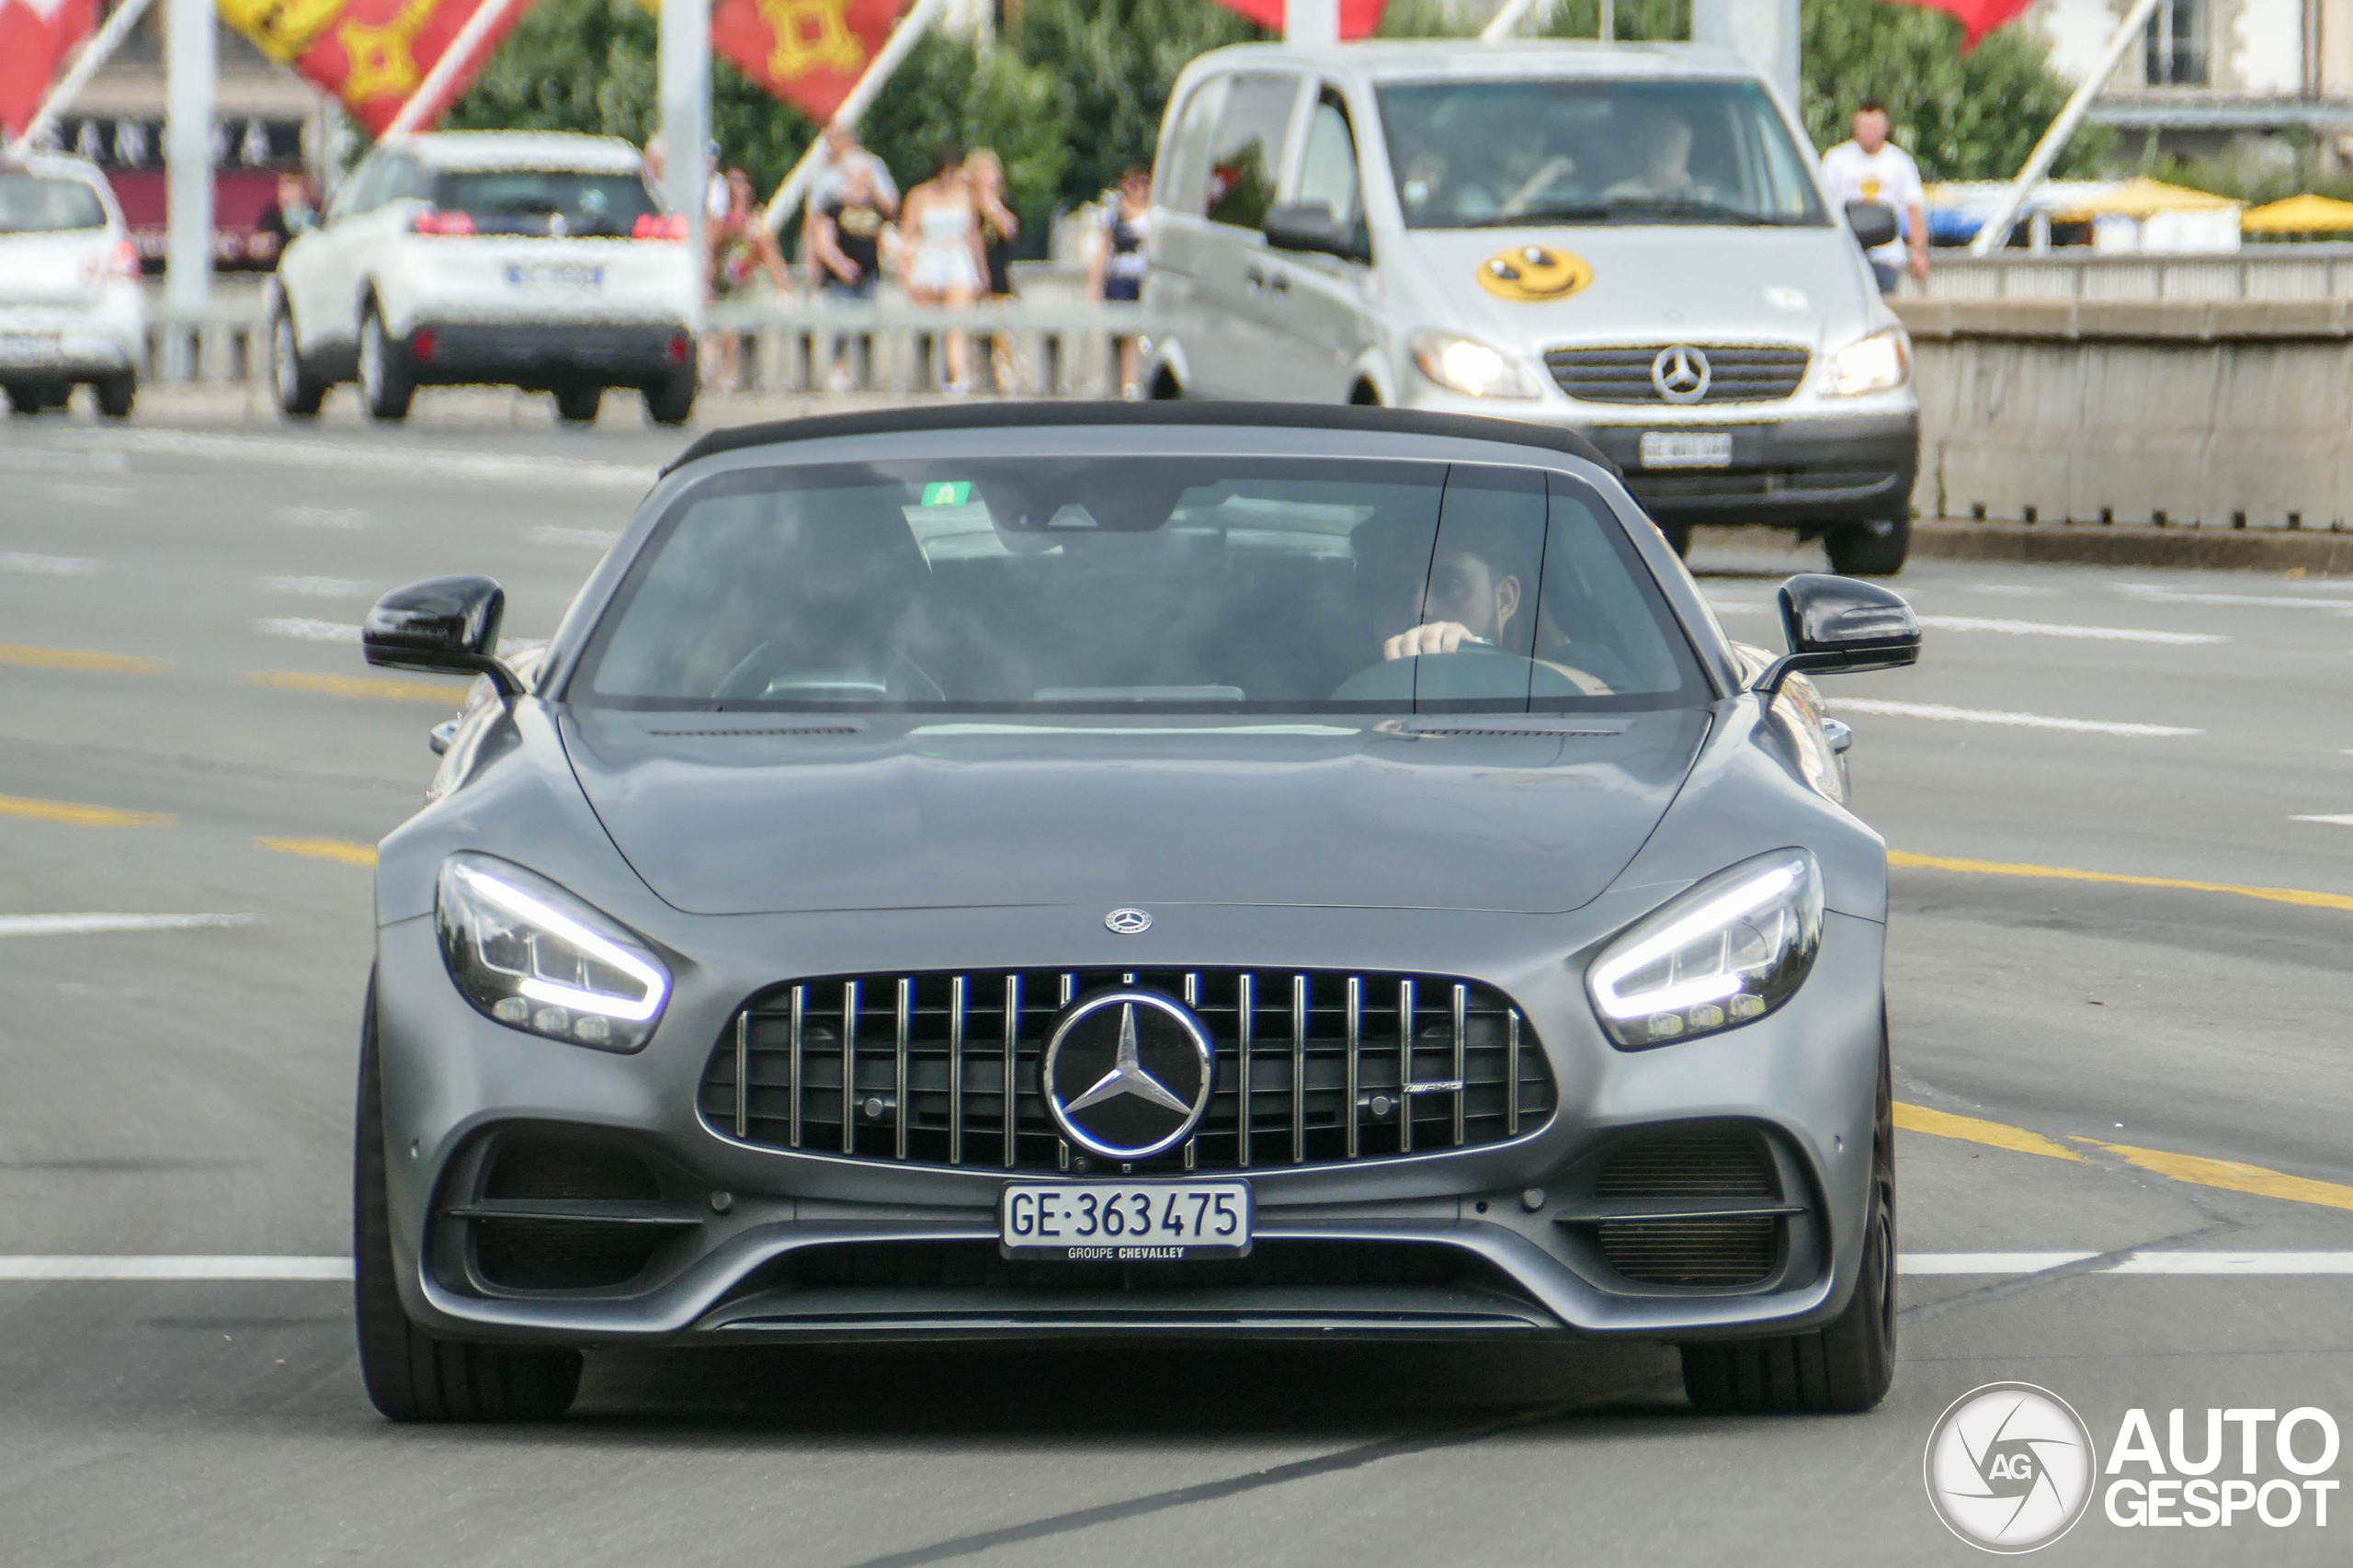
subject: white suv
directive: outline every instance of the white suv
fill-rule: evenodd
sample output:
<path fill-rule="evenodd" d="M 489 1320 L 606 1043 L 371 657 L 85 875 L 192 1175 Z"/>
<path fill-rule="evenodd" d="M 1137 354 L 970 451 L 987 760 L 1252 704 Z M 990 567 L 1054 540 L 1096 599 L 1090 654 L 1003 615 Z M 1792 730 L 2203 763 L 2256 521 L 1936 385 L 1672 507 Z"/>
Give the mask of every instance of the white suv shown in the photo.
<path fill-rule="evenodd" d="M 594 421 L 606 386 L 639 387 L 654 421 L 678 425 L 689 417 L 697 381 L 691 320 L 699 280 L 685 243 L 685 222 L 661 212 L 635 149 L 619 139 L 536 132 L 450 132 L 405 139 L 379 147 L 344 185 L 319 227 L 289 244 L 269 290 L 272 381 L 280 408 L 290 416 L 314 415 L 330 384 L 357 380 L 369 415 L 382 421 L 404 418 L 418 385 L 490 383 L 552 392 L 563 420 Z"/>
<path fill-rule="evenodd" d="M 36 154 L 20 161 L 0 162 L 0 384 L 14 413 L 26 415 L 63 405 L 74 383 L 91 384 L 102 415 L 126 418 L 132 409 L 145 327 L 139 259 L 111 191 L 97 165 L 80 158 Z"/>

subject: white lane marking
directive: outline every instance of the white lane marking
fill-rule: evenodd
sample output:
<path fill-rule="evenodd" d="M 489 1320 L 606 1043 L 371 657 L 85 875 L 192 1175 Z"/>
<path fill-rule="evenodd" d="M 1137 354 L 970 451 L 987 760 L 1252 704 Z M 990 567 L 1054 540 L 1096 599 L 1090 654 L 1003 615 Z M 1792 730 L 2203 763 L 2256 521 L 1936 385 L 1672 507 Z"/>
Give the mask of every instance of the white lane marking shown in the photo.
<path fill-rule="evenodd" d="M 347 531 L 357 530 L 367 527 L 368 514 L 362 509 L 301 506 L 274 507 L 271 514 L 275 521 L 296 527 L 318 528 Z"/>
<path fill-rule="evenodd" d="M 2184 590 L 2151 585 L 2119 585 L 2118 590 L 2140 600 L 2160 603 L 2332 610 L 2353 613 L 2353 599 L 2280 596 L 2266 596 Z"/>
<path fill-rule="evenodd" d="M 2220 1275 L 2353 1275 L 2353 1252 L 2290 1252 L 2135 1251 L 2092 1272 L 2101 1275 L 2215 1276 Z M 1898 1255 L 1898 1273 L 1904 1276 L 2018 1276 L 2040 1273 L 2101 1256 L 2091 1252 L 2052 1252 L 2049 1253 L 1914 1253 Z"/>
<path fill-rule="evenodd" d="M 335 642 L 358 642 L 361 638 L 358 625 L 330 622 L 308 618 L 271 618 L 256 620 L 253 624 L 256 631 L 265 634 L 303 640 Z"/>
<path fill-rule="evenodd" d="M 32 936 L 97 934 L 250 925 L 260 922 L 261 916 L 246 914 L 204 914 L 158 915 L 97 913 L 0 916 L 0 937 Z"/>
<path fill-rule="evenodd" d="M 119 453 L 93 453 L 60 451 L 40 449 L 0 449 L 0 471 L 85 474 L 93 472 L 123 472 L 129 470 L 129 459 Z"/>
<path fill-rule="evenodd" d="M 130 487 L 60 482 L 48 486 L 53 499 L 66 504 L 109 507 L 120 507 L 130 505 L 136 494 Z"/>
<path fill-rule="evenodd" d="M 2230 637 L 2214 634 L 2180 632 L 2059 623 L 2048 623 L 1979 617 L 1921 615 L 1916 618 L 1922 627 L 1952 631 L 1981 632 L 2177 645 L 2216 644 L 2230 642 Z"/>
<path fill-rule="evenodd" d="M 351 580 L 320 576 L 279 576 L 262 579 L 259 585 L 267 591 L 319 597 L 367 597 L 370 591 L 369 584 Z"/>
<path fill-rule="evenodd" d="M 2290 816 L 2290 821 L 2336 825 L 2353 826 L 2353 814 L 2304 814 Z"/>
<path fill-rule="evenodd" d="M 532 528 L 528 537 L 532 543 L 595 548 L 600 550 L 608 549 L 620 539 L 620 531 L 617 530 L 543 525 Z"/>
<path fill-rule="evenodd" d="M 0 553 L 0 570 L 28 574 L 59 576 L 89 576 L 97 574 L 101 568 L 97 561 L 87 558 L 75 558 L 20 552 Z"/>
<path fill-rule="evenodd" d="M 2204 733 L 2199 729 L 2142 723 L 2074 719 L 2015 711 L 1969 710 L 1937 704 L 1843 698 L 1829 704 L 1836 710 L 1850 710 L 1862 713 L 1915 718 L 1938 722 L 1967 722 L 2140 737 L 2171 737 L 2197 735 Z"/>
<path fill-rule="evenodd" d="M 643 492 L 659 477 L 656 468 L 597 460 L 468 450 L 158 430 L 131 430 L 91 434 L 82 441 L 96 450 L 127 449 L 132 452 L 247 461 L 274 467 L 396 474 L 406 479 L 555 484 Z"/>
<path fill-rule="evenodd" d="M 2056 587 L 1998 584 L 1972 584 L 1964 585 L 1966 591 L 1993 596 L 2026 598 L 2058 597 L 2062 591 Z"/>
<path fill-rule="evenodd" d="M 1720 615 L 1739 615 L 1767 612 L 1771 607 L 1761 601 L 1745 600 L 1725 600 L 1711 598 L 1708 602 L 1712 609 Z"/>
<path fill-rule="evenodd" d="M 0 1255 L 0 1280 L 196 1280 L 349 1281 L 353 1277 L 352 1260 L 347 1256 L 201 1255 L 181 1256 Z"/>

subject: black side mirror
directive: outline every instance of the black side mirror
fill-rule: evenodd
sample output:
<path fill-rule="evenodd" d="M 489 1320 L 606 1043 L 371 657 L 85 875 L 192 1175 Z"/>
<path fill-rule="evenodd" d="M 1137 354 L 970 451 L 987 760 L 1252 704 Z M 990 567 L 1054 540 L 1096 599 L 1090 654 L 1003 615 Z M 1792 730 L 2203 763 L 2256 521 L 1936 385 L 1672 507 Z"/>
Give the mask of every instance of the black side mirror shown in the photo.
<path fill-rule="evenodd" d="M 1900 222 L 1895 210 L 1881 203 L 1859 200 L 1847 202 L 1845 207 L 1846 220 L 1861 247 L 1868 252 L 1899 240 L 1901 233 Z"/>
<path fill-rule="evenodd" d="M 1757 678 L 1753 689 L 1769 699 L 1790 673 L 1848 673 L 1910 665 L 1919 658 L 1923 634 L 1910 605 L 1893 591 L 1875 584 L 1825 574 L 1793 576 L 1779 588 L 1779 603 L 1790 653 L 1775 662 Z"/>
<path fill-rule="evenodd" d="M 1267 210 L 1261 227 L 1268 244 L 1276 248 L 1298 252 L 1322 253 L 1345 257 L 1354 255 L 1353 234 L 1342 225 L 1329 205 L 1322 200 L 1275 205 Z"/>
<path fill-rule="evenodd" d="M 377 602 L 362 627 L 361 639 L 366 661 L 371 665 L 425 672 L 486 675 L 504 699 L 521 694 L 521 681 L 494 655 L 506 600 L 502 586 L 484 575 L 460 575 L 426 580 L 391 592 Z"/>

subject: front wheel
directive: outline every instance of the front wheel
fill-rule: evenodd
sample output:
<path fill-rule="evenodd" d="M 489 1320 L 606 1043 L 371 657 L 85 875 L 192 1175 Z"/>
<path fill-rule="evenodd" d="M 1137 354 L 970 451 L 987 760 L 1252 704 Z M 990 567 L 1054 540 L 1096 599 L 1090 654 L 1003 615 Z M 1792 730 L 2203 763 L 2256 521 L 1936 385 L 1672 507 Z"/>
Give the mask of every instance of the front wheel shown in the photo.
<path fill-rule="evenodd" d="M 1706 1413 L 1855 1413 L 1872 1409 L 1883 1400 L 1893 1383 L 1896 1346 L 1895 1170 L 1890 1065 L 1883 1027 L 1875 1122 L 1871 1180 L 1859 1278 L 1847 1307 L 1828 1324 L 1809 1333 L 1751 1340 L 1687 1344 L 1680 1350 L 1686 1393 L 1694 1408 Z"/>
<path fill-rule="evenodd" d="M 411 409 L 415 387 L 404 346 L 391 336 L 382 320 L 380 308 L 371 301 L 362 321 L 359 346 L 359 381 L 363 402 L 370 417 L 380 421 L 398 421 L 405 419 Z"/>
<path fill-rule="evenodd" d="M 1823 535 L 1826 557 L 1835 573 L 1859 576 L 1893 575 L 1899 574 L 1907 557 L 1912 526 L 1908 515 L 1898 517 L 1835 525 Z"/>
<path fill-rule="evenodd" d="M 318 415 L 327 389 L 324 381 L 308 372 L 300 352 L 299 342 L 290 315 L 282 309 L 272 318 L 269 361 L 273 393 L 282 414 L 290 418 L 311 419 Z"/>
<path fill-rule="evenodd" d="M 132 413 L 136 393 L 136 378 L 133 372 L 124 371 L 95 382 L 93 390 L 98 410 L 102 416 L 111 419 L 126 419 Z"/>
<path fill-rule="evenodd" d="M 502 1346 L 437 1340 L 426 1335 L 409 1319 L 398 1295 L 390 1227 L 380 1057 L 377 1043 L 375 983 L 370 977 L 361 1042 L 354 1175 L 355 1310 L 362 1378 L 372 1404 L 388 1419 L 405 1422 L 474 1423 L 543 1421 L 562 1416 L 576 1394 L 583 1362 L 578 1351 Z"/>

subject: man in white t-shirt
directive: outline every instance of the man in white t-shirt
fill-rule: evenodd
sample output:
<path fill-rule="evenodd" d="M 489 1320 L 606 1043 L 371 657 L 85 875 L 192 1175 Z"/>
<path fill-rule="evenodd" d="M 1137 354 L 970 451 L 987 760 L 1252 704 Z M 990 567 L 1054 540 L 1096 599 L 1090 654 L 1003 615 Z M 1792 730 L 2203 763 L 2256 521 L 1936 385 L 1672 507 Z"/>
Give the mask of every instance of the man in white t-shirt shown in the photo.
<path fill-rule="evenodd" d="M 1899 214 L 1902 238 L 1869 254 L 1882 293 L 1893 292 L 1906 264 L 1915 279 L 1925 282 L 1929 268 L 1924 187 L 1912 156 L 1888 142 L 1892 120 L 1882 103 L 1868 97 L 1859 104 L 1852 120 L 1853 139 L 1835 146 L 1823 154 L 1823 167 L 1835 204 L 1863 200 L 1888 207 Z"/>

